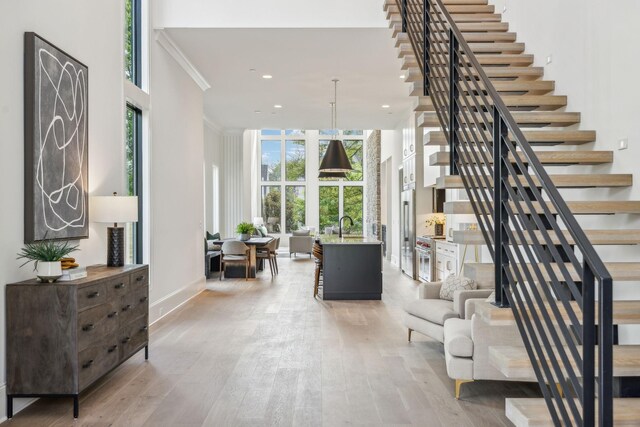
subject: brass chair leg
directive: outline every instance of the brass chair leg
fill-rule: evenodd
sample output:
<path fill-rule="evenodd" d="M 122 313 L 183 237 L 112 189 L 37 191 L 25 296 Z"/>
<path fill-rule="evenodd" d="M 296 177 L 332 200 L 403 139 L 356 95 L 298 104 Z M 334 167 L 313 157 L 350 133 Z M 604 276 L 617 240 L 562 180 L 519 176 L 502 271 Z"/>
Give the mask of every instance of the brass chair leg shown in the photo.
<path fill-rule="evenodd" d="M 408 331 L 408 342 L 411 342 L 411 338 L 412 332 L 413 330 L 409 328 Z"/>
<path fill-rule="evenodd" d="M 455 382 L 455 396 L 456 400 L 459 400 L 460 397 L 461 385 L 465 383 L 472 382 L 475 380 L 464 380 L 456 379 Z"/>

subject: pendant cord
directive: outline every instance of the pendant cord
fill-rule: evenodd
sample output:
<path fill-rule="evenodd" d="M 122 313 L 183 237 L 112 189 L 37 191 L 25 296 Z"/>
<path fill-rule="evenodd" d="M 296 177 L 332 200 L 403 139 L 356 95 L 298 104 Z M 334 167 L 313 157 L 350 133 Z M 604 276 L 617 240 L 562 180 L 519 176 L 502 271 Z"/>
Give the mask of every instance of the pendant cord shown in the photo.
<path fill-rule="evenodd" d="M 333 122 L 336 139 L 337 139 L 338 134 L 337 121 L 337 84 L 339 80 L 337 79 L 333 79 L 334 85 L 334 124 Z"/>

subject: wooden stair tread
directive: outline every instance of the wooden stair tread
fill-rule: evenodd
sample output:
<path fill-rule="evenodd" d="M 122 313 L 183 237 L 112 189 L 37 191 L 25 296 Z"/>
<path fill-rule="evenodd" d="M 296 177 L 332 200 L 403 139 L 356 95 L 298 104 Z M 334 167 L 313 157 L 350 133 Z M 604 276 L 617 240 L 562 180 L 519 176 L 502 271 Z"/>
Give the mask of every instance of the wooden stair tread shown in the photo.
<path fill-rule="evenodd" d="M 477 4 L 478 5 L 460 4 L 445 4 L 445 7 L 450 14 L 461 13 L 486 13 L 493 14 L 496 8 L 492 5 L 487 4 L 483 5 Z"/>
<path fill-rule="evenodd" d="M 544 72 L 543 68 L 539 67 L 515 66 L 484 66 L 483 68 L 488 78 L 509 78 L 532 79 L 537 79 L 543 76 Z M 513 62 L 506 58 L 504 64 L 509 65 Z M 509 55 L 510 58 L 513 55 Z M 487 58 L 488 61 L 491 58 Z"/>
<path fill-rule="evenodd" d="M 524 346 L 491 346 L 489 349 L 489 357 L 490 363 L 504 375 L 508 378 L 514 379 L 535 380 L 535 373 L 530 359 Z M 640 376 L 640 345 L 613 345 L 613 377 L 625 377 Z M 580 376 L 580 371 L 571 357 L 572 366 L 576 375 Z M 564 346 L 565 352 L 569 354 L 569 346 Z M 577 346 L 579 352 L 582 354 L 582 346 Z M 596 347 L 596 362 L 598 359 L 598 352 Z M 557 349 L 553 349 L 558 359 Z M 550 363 L 548 356 L 545 362 Z"/>
<path fill-rule="evenodd" d="M 524 130 L 523 133 L 528 142 L 533 145 L 547 144 L 548 145 L 557 145 L 561 144 L 570 145 L 578 145 L 595 141 L 597 132 L 588 130 Z M 425 134 L 424 144 L 428 145 L 447 146 L 448 144 L 443 131 L 431 131 Z M 493 139 L 489 132 L 485 133 L 489 141 Z"/>
<path fill-rule="evenodd" d="M 506 325 L 515 323 L 513 311 L 511 308 L 500 308 L 486 301 L 479 301 L 475 303 L 475 314 L 491 325 Z M 613 325 L 631 325 L 640 324 L 640 301 L 634 301 L 627 300 L 623 301 L 613 301 Z M 535 308 L 536 315 L 542 316 L 542 312 L 547 312 L 552 319 L 556 318 L 549 305 L 543 306 L 536 305 Z M 571 301 L 570 304 L 579 321 L 582 321 L 582 311 L 576 301 Z M 565 321 L 569 322 L 569 316 L 562 304 L 558 301 L 558 310 L 560 314 Z M 598 314 L 596 309 L 596 322 L 598 322 Z"/>
<path fill-rule="evenodd" d="M 575 215 L 590 215 L 601 214 L 605 215 L 612 214 L 640 214 L 640 201 L 567 201 L 566 203 L 570 210 Z M 471 203 L 467 201 L 444 202 L 444 214 L 474 214 Z M 538 201 L 534 202 L 533 205 L 536 213 L 544 213 Z M 555 208 L 549 203 L 547 203 L 548 208 L 551 213 L 556 213 Z M 527 213 L 529 212 L 525 205 L 522 209 Z M 511 206 L 517 214 L 515 206 L 512 202 Z M 489 206 L 490 210 L 493 207 Z"/>
<path fill-rule="evenodd" d="M 512 65 L 527 66 L 533 64 L 534 59 L 533 55 L 527 54 L 502 54 L 484 53 L 480 53 L 475 55 L 480 65 L 484 66 L 497 65 Z"/>
<path fill-rule="evenodd" d="M 605 264 L 614 281 L 640 281 L 640 263 L 626 262 L 606 262 Z M 494 283 L 494 278 L 495 268 L 493 263 L 465 263 L 464 268 L 464 275 L 484 285 L 490 285 Z M 574 280 L 581 280 L 572 264 L 568 263 L 565 265 Z M 559 266 L 554 264 L 551 269 L 557 276 L 561 276 Z M 549 280 L 549 273 L 543 268 L 542 273 L 544 280 Z M 527 264 L 529 268 L 537 267 L 537 265 Z"/>
<path fill-rule="evenodd" d="M 580 113 L 570 112 L 546 111 L 513 111 L 511 114 L 516 122 L 522 127 L 541 127 L 548 126 L 561 127 L 574 125 L 580 122 Z M 438 120 L 435 112 L 423 112 L 418 119 L 418 127 L 440 127 L 440 123 Z M 477 122 L 483 124 L 483 117 L 478 113 L 471 113 L 476 115 Z M 467 113 L 468 120 L 473 121 L 469 113 Z M 492 118 L 487 115 L 488 122 L 491 123 Z"/>
<path fill-rule="evenodd" d="M 559 165 L 565 166 L 570 165 L 593 165 L 609 163 L 613 161 L 613 151 L 537 151 L 536 154 L 540 162 L 544 165 L 550 166 Z M 439 151 L 429 156 L 429 166 L 449 166 L 450 160 L 450 155 L 448 151 Z M 493 163 L 492 154 L 488 153 L 485 155 L 491 163 Z M 523 153 L 520 153 L 519 158 L 524 161 L 525 157 Z M 513 155 L 510 155 L 510 158 L 513 162 Z M 478 153 L 478 158 L 482 158 Z"/>
<path fill-rule="evenodd" d="M 501 22 L 502 18 L 501 14 L 489 13 L 466 13 L 450 12 L 451 16 L 456 23 L 471 22 Z"/>
<path fill-rule="evenodd" d="M 487 42 L 516 42 L 517 38 L 517 34 L 512 32 L 504 31 L 470 31 L 460 30 L 463 34 L 465 39 L 468 43 Z M 446 33 L 443 31 L 438 31 L 441 33 Z M 441 40 L 435 39 L 439 42 Z"/>
<path fill-rule="evenodd" d="M 594 229 L 596 230 L 583 230 L 592 245 L 633 245 L 640 244 L 640 229 L 606 230 Z M 485 241 L 481 230 L 453 230 L 452 241 L 455 243 L 475 245 L 484 245 Z M 541 231 L 537 230 L 533 232 L 538 242 L 543 245 L 547 245 Z M 565 230 L 563 234 L 566 240 L 570 245 L 575 243 L 569 232 Z M 550 233 L 552 244 L 560 244 L 560 240 L 555 233 Z M 525 243 L 532 244 L 533 240 L 526 231 L 525 234 Z M 514 233 L 516 237 L 515 243 L 521 243 L 521 239 Z"/>
<path fill-rule="evenodd" d="M 489 53 L 506 53 L 519 54 L 525 51 L 525 47 L 524 43 L 514 42 L 478 42 L 468 41 L 468 44 L 472 52 L 476 53 L 476 55 L 480 54 Z M 441 42 L 441 40 L 436 39 L 436 42 Z"/>
<path fill-rule="evenodd" d="M 506 407 L 505 410 L 507 418 L 517 427 L 553 427 L 554 424 L 548 409 L 546 402 L 543 398 L 507 398 L 505 402 Z M 640 425 L 640 411 L 637 410 L 640 406 L 640 398 L 613 398 L 613 422 L 616 427 L 629 426 L 636 426 Z"/>
<path fill-rule="evenodd" d="M 605 187 L 627 187 L 633 185 L 633 174 L 558 174 L 556 175 L 550 175 L 551 180 L 557 188 L 582 188 Z M 436 185 L 437 189 L 464 189 L 465 187 L 461 176 L 457 175 L 445 175 L 437 178 Z M 520 180 L 524 187 L 529 187 L 526 177 L 522 176 Z M 540 184 L 538 178 L 534 176 L 532 179 L 535 185 L 539 188 Z M 509 182 L 515 187 L 515 181 L 512 177 Z M 490 185 L 493 187 L 493 180 Z M 480 181 L 483 186 L 484 182 Z"/>

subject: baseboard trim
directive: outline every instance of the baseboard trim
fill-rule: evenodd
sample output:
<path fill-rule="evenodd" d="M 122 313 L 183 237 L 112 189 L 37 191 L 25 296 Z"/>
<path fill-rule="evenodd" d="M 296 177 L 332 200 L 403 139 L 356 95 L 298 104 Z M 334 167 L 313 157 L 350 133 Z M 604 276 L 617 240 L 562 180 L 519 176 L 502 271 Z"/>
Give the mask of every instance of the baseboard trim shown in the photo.
<path fill-rule="evenodd" d="M 7 410 L 6 405 L 7 401 L 6 382 L 0 386 L 0 423 L 1 423 L 7 420 Z M 37 398 L 14 398 L 13 409 L 14 407 L 14 416 L 21 411 L 39 399 Z"/>
<path fill-rule="evenodd" d="M 174 311 L 180 308 L 205 290 L 206 278 L 203 276 L 195 281 L 177 290 L 152 303 L 149 308 L 149 313 L 150 325 L 153 325 Z"/>

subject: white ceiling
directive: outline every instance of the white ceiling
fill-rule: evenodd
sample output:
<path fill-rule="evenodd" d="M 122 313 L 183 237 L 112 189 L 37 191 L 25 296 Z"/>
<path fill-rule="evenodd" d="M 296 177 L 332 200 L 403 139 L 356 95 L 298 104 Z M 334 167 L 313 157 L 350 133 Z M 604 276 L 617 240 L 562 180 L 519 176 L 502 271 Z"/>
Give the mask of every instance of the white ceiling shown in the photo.
<path fill-rule="evenodd" d="M 410 107 L 409 87 L 400 77 L 402 70 L 389 30 L 380 28 L 318 29 L 172 29 L 166 30 L 176 44 L 212 86 L 204 95 L 206 116 L 223 128 L 278 128 L 321 129 L 330 127 L 330 102 L 333 98 L 333 78 L 339 78 L 338 95 L 338 127 L 344 129 L 393 129 Z M 274 75 L 270 80 L 262 79 L 263 74 Z M 275 104 L 283 105 L 283 109 L 274 109 Z M 389 109 L 380 108 L 384 104 L 390 105 Z"/>

